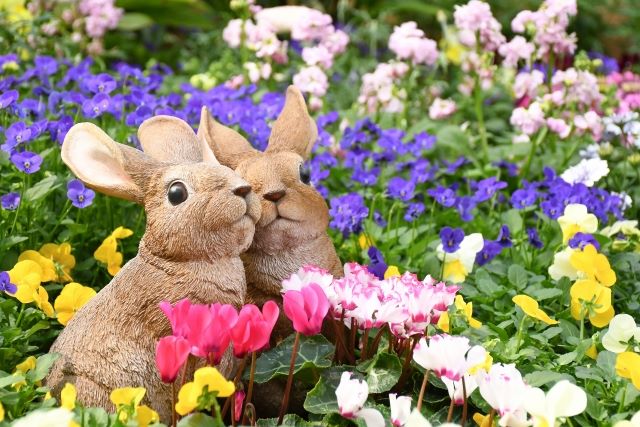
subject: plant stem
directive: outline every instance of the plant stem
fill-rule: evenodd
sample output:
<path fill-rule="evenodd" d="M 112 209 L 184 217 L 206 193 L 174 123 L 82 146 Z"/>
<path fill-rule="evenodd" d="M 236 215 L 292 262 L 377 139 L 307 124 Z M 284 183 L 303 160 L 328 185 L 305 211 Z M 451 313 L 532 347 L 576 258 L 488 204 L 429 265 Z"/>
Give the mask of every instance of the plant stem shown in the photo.
<path fill-rule="evenodd" d="M 450 404 L 447 417 L 447 422 L 450 423 L 453 417 L 454 401 L 454 400 L 452 397 Z"/>
<path fill-rule="evenodd" d="M 548 129 L 545 125 L 539 132 L 535 140 L 532 142 L 531 149 L 524 167 L 521 174 L 521 180 L 528 174 L 532 160 L 535 154 L 537 147 L 547 134 Z"/>
<path fill-rule="evenodd" d="M 171 389 L 172 397 L 171 395 L 172 401 L 172 427 L 176 427 L 177 421 L 176 416 L 176 412 L 175 407 L 176 403 L 175 398 L 176 400 L 175 380 L 172 384 L 172 391 Z"/>
<path fill-rule="evenodd" d="M 488 415 L 489 419 L 488 425 L 491 427 L 493 426 L 493 419 L 495 415 L 495 409 L 492 408 L 489 413 Z"/>
<path fill-rule="evenodd" d="M 622 413 L 625 405 L 624 406 L 625 403 L 627 387 L 627 383 L 625 381 L 623 390 L 617 413 Z"/>
<path fill-rule="evenodd" d="M 549 93 L 553 92 L 552 91 L 552 78 L 554 65 L 555 61 L 554 52 L 550 50 L 549 55 L 549 59 L 547 68 L 546 72 L 546 76 Z"/>
<path fill-rule="evenodd" d="M 423 400 L 427 385 L 429 376 L 430 374 L 430 370 L 426 370 L 424 376 L 422 384 L 420 390 L 416 408 L 418 412 L 420 412 L 422 406 Z"/>
<path fill-rule="evenodd" d="M 16 327 L 19 327 L 21 323 L 23 316 L 26 304 L 24 303 L 22 303 L 20 311 L 18 317 L 16 321 Z"/>
<path fill-rule="evenodd" d="M 20 211 L 23 204 L 25 202 L 24 199 L 25 188 L 27 184 L 27 176 L 28 175 L 24 174 L 23 179 L 23 181 L 20 193 L 20 198 L 17 209 L 16 210 L 13 223 L 9 232 L 10 237 L 13 233 L 16 226 Z"/>
<path fill-rule="evenodd" d="M 369 339 L 370 328 L 365 328 L 365 330 L 362 339 L 362 347 L 360 360 L 361 362 L 367 359 L 368 338 Z"/>
<path fill-rule="evenodd" d="M 71 203 L 68 199 L 65 205 L 65 206 L 62 213 L 58 219 L 56 223 L 52 229 L 49 233 L 47 239 L 47 241 L 51 241 L 56 231 L 65 217 L 66 217 L 68 213 L 71 208 Z"/>
<path fill-rule="evenodd" d="M 466 386 L 464 375 L 462 377 L 463 397 L 463 407 L 462 418 L 461 423 L 462 427 L 464 427 L 466 423 L 468 408 L 468 404 Z"/>
<path fill-rule="evenodd" d="M 483 111 L 482 106 L 483 99 L 482 98 L 482 91 L 480 85 L 479 79 L 477 77 L 474 90 L 475 109 L 475 113 L 478 121 L 478 127 L 479 131 L 483 157 L 486 163 L 489 159 L 488 150 L 488 143 Z"/>
<path fill-rule="evenodd" d="M 440 275 L 440 281 L 444 281 L 444 269 L 446 257 L 446 252 L 444 252 L 441 266 Z"/>
<path fill-rule="evenodd" d="M 517 332 L 517 336 L 515 349 L 513 355 L 517 354 L 518 350 L 519 350 L 522 339 L 522 335 L 525 321 L 526 321 L 527 315 L 523 315 L 523 317 L 520 322 Z"/>
<path fill-rule="evenodd" d="M 374 338 L 371 348 L 373 353 L 377 353 L 377 350 L 379 346 L 380 341 L 384 332 L 387 328 L 387 323 L 380 328 L 378 332 Z"/>
<path fill-rule="evenodd" d="M 241 379 L 241 377 L 245 369 L 247 359 L 246 355 L 241 361 L 238 367 L 234 380 L 234 384 L 236 388 Z M 222 411 L 222 418 L 226 417 L 227 412 L 232 404 L 232 394 L 225 401 Z"/>
<path fill-rule="evenodd" d="M 355 362 L 355 347 L 357 328 L 357 322 L 355 318 L 351 318 L 350 339 L 350 352 L 353 359 Z"/>
<path fill-rule="evenodd" d="M 293 378 L 293 374 L 297 353 L 299 343 L 300 339 L 300 333 L 296 332 L 293 346 L 291 359 L 290 363 L 289 372 L 284 395 L 283 402 L 281 407 L 277 425 L 281 425 L 285 414 L 288 408 L 289 399 L 292 385 Z"/>
<path fill-rule="evenodd" d="M 242 424 L 246 424 L 246 409 L 251 403 L 252 396 L 253 390 L 254 380 L 256 365 L 256 352 L 254 351 L 251 356 L 251 360 L 250 375 L 247 394 L 245 400 L 245 411 L 243 411 L 243 415 Z"/>

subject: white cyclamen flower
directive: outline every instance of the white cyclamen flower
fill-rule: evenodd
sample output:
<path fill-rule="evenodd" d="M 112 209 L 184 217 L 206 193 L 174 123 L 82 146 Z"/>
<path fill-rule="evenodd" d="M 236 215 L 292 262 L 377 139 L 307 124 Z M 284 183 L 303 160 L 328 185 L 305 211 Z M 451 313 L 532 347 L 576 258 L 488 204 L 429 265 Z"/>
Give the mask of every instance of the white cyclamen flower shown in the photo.
<path fill-rule="evenodd" d="M 363 408 L 368 396 L 368 385 L 365 380 L 351 379 L 352 372 L 343 372 L 340 383 L 335 392 L 339 408 L 339 411 L 342 416 L 349 419 L 362 418 L 368 427 L 384 427 L 385 423 L 384 418 L 378 410 L 370 408 Z"/>
<path fill-rule="evenodd" d="M 391 422 L 394 427 L 401 427 L 405 426 L 409 418 L 411 411 L 411 397 L 407 396 L 403 396 L 397 397 L 397 394 L 393 393 L 389 395 L 391 415 Z"/>
<path fill-rule="evenodd" d="M 478 372 L 476 379 L 478 383 L 480 393 L 486 402 L 494 409 L 495 409 L 500 417 L 498 424 L 503 427 L 509 426 L 511 427 L 528 426 L 526 411 L 524 407 L 527 393 L 530 387 L 523 381 L 521 373 L 517 369 L 514 364 L 493 364 L 488 373 L 483 369 Z"/>
<path fill-rule="evenodd" d="M 561 178 L 569 184 L 574 184 L 581 183 L 589 187 L 591 187 L 598 181 L 610 172 L 607 161 L 599 158 L 593 158 L 591 159 L 583 159 L 576 165 L 571 167 L 561 174 Z"/>
<path fill-rule="evenodd" d="M 415 408 L 411 413 L 404 427 L 433 427 L 431 423 Z M 460 425 L 455 423 L 444 423 L 438 427 L 460 427 Z"/>
<path fill-rule="evenodd" d="M 556 426 L 556 418 L 576 416 L 581 413 L 586 409 L 587 401 L 587 396 L 583 389 L 573 384 L 566 380 L 562 380 L 555 384 L 546 394 L 539 388 L 529 388 L 525 401 L 525 408 L 529 414 L 533 416 L 533 426 L 537 427 Z"/>
<path fill-rule="evenodd" d="M 605 349 L 614 353 L 621 353 L 628 350 L 630 340 L 634 339 L 636 343 L 640 343 L 640 328 L 636 323 L 633 317 L 628 314 L 617 314 L 611 321 L 607 333 L 603 336 L 602 343 Z"/>
<path fill-rule="evenodd" d="M 640 411 L 639 411 L 634 414 L 634 416 L 630 419 L 632 420 L 627 420 L 619 421 L 612 427 L 640 427 Z"/>
<path fill-rule="evenodd" d="M 457 381 L 453 381 L 445 377 L 440 378 L 447 388 L 450 397 L 454 402 L 455 405 L 463 405 L 465 397 L 464 394 L 465 390 L 467 399 L 478 387 L 475 375 L 465 374 L 463 377 L 465 382 L 464 387 L 462 383 L 462 378 Z"/>
<path fill-rule="evenodd" d="M 414 349 L 413 360 L 424 368 L 432 371 L 439 377 L 446 377 L 453 381 L 458 381 L 470 368 L 480 364 L 486 360 L 486 351 L 483 347 L 478 345 L 471 347 L 468 338 L 461 336 L 452 336 L 445 334 L 431 336 L 428 341 L 424 338 L 421 339 Z"/>

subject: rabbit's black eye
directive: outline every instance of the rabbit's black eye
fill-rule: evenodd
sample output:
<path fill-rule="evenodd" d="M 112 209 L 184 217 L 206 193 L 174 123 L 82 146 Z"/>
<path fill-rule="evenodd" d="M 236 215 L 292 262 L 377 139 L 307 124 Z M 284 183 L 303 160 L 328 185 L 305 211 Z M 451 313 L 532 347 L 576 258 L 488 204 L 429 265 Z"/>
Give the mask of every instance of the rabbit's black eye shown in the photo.
<path fill-rule="evenodd" d="M 299 168 L 299 171 L 300 179 L 303 183 L 308 184 L 310 183 L 310 175 L 311 173 L 309 168 L 307 164 L 301 164 Z"/>
<path fill-rule="evenodd" d="M 175 206 L 179 204 L 184 202 L 188 197 L 188 192 L 186 186 L 181 182 L 175 182 L 170 185 L 167 195 L 168 199 L 171 204 Z"/>

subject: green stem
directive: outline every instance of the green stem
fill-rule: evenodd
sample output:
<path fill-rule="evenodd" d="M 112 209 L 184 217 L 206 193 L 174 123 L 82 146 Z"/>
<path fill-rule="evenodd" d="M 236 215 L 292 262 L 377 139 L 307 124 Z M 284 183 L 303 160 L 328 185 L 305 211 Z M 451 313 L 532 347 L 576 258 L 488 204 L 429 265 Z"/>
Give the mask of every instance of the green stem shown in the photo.
<path fill-rule="evenodd" d="M 552 93 L 552 78 L 554 65 L 555 61 L 554 52 L 550 51 L 549 55 L 549 59 L 547 68 L 546 73 L 547 82 L 549 93 Z"/>
<path fill-rule="evenodd" d="M 515 345 L 514 355 L 517 354 L 521 344 L 524 327 L 525 322 L 527 317 L 527 315 L 523 315 L 522 319 L 520 322 L 517 333 L 516 346 Z"/>
<path fill-rule="evenodd" d="M 580 145 L 582 141 L 580 138 L 575 138 L 575 142 L 568 153 L 567 154 L 564 158 L 560 169 L 564 169 L 573 156 Z"/>
<path fill-rule="evenodd" d="M 483 102 L 482 95 L 482 91 L 480 85 L 479 79 L 477 77 L 476 81 L 474 93 L 475 107 L 475 113 L 478 121 L 478 125 L 484 161 L 488 162 L 489 158 L 488 151 L 488 143 L 482 103 Z"/>
<path fill-rule="evenodd" d="M 51 241 L 51 240 L 55 234 L 55 232 L 58 228 L 63 220 L 67 215 L 69 211 L 71 208 L 71 202 L 72 201 L 68 200 L 67 201 L 64 208 L 62 213 L 59 217 L 55 225 L 49 233 L 47 239 L 47 241 Z"/>
<path fill-rule="evenodd" d="M 23 318 L 23 316 L 25 309 L 26 304 L 24 303 L 22 303 L 20 311 L 18 317 L 16 321 L 16 327 L 19 327 Z"/>
<path fill-rule="evenodd" d="M 25 204 L 24 198 L 24 194 L 26 189 L 27 181 L 27 176 L 25 173 L 23 176 L 23 181 L 20 193 L 20 198 L 18 206 L 16 210 L 14 220 L 11 227 L 9 234 L 10 237 L 13 233 L 16 226 L 20 211 L 23 204 L 24 202 Z"/>
<path fill-rule="evenodd" d="M 534 157 L 537 147 L 547 134 L 548 128 L 545 126 L 540 130 L 536 139 L 532 142 L 531 149 L 524 167 L 521 174 L 521 178 L 524 178 L 529 172 L 533 157 Z"/>
<path fill-rule="evenodd" d="M 627 384 L 625 381 L 623 390 L 617 413 L 621 413 L 623 412 L 626 396 L 627 388 Z"/>
<path fill-rule="evenodd" d="M 447 252 L 444 252 L 442 261 L 440 273 L 439 278 L 440 276 L 440 281 L 444 281 L 444 276 L 443 278 L 444 273 L 444 269 L 446 257 Z"/>

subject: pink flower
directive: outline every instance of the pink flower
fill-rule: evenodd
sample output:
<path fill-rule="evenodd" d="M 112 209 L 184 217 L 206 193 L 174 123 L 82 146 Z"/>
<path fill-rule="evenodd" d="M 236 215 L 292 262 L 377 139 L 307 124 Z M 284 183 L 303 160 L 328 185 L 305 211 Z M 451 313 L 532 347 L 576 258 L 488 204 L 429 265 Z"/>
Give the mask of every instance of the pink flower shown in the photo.
<path fill-rule="evenodd" d="M 526 72 L 521 72 L 516 76 L 514 84 L 514 91 L 516 98 L 528 97 L 534 99 L 537 95 L 538 89 L 544 82 L 544 74 L 538 70 L 532 70 L 530 73 Z"/>
<path fill-rule="evenodd" d="M 454 101 L 449 99 L 445 100 L 438 98 L 437 97 L 429 108 L 429 117 L 434 120 L 443 119 L 452 115 L 457 110 L 457 106 Z"/>
<path fill-rule="evenodd" d="M 115 0 L 81 0 L 78 6 L 79 10 L 85 17 L 85 28 L 88 35 L 93 38 L 102 38 L 107 30 L 116 28 L 123 14 L 123 9 L 115 7 Z"/>
<path fill-rule="evenodd" d="M 504 58 L 503 64 L 508 67 L 517 67 L 519 59 L 528 60 L 535 51 L 535 46 L 532 44 L 527 42 L 525 38 L 521 36 L 515 36 L 511 41 L 500 46 L 498 50 L 499 52 Z"/>
<path fill-rule="evenodd" d="M 291 38 L 295 40 L 304 41 L 308 41 L 321 40 L 330 34 L 334 32 L 334 28 L 332 24 L 332 20 L 331 16 L 314 9 L 307 8 L 306 13 L 293 23 L 291 31 Z"/>
<path fill-rule="evenodd" d="M 583 115 L 576 115 L 574 118 L 574 124 L 576 128 L 580 133 L 589 132 L 593 135 L 593 138 L 597 141 L 602 137 L 603 129 L 602 119 L 596 112 L 592 111 L 588 111 Z"/>
<path fill-rule="evenodd" d="M 554 118 L 547 118 L 547 125 L 551 131 L 557 134 L 561 139 L 565 139 L 569 135 L 571 131 L 571 127 L 562 119 Z"/>
<path fill-rule="evenodd" d="M 187 299 L 182 299 L 173 306 L 168 301 L 164 301 L 159 304 L 160 308 L 169 320 L 172 328 L 173 335 L 187 338 L 189 331 L 188 318 L 191 305 L 190 301 Z"/>
<path fill-rule="evenodd" d="M 231 339 L 233 343 L 233 352 L 236 357 L 241 358 L 250 353 L 261 350 L 268 345 L 271 334 L 279 315 L 279 309 L 277 304 L 273 301 L 268 301 L 263 305 L 262 314 L 257 306 L 250 304 L 243 306 L 240 312 L 236 323 L 230 331 Z"/>
<path fill-rule="evenodd" d="M 297 272 L 293 274 L 287 279 L 283 280 L 282 284 L 283 292 L 294 290 L 298 291 L 312 283 L 319 285 L 323 290 L 332 306 L 338 303 L 337 295 L 334 289 L 333 282 L 333 275 L 321 268 L 311 265 L 307 265 L 300 268 Z"/>
<path fill-rule="evenodd" d="M 239 422 L 242 416 L 242 410 L 245 397 L 246 396 L 244 390 L 239 390 L 235 392 L 234 401 L 234 418 L 236 422 Z"/>
<path fill-rule="evenodd" d="M 327 48 L 332 54 L 336 55 L 344 52 L 349 41 L 349 37 L 348 34 L 341 30 L 335 30 L 335 31 L 326 35 L 322 40 L 321 44 Z"/>
<path fill-rule="evenodd" d="M 475 48 L 478 43 L 481 46 L 486 50 L 495 51 L 505 42 L 505 38 L 501 31 L 501 26 L 497 20 L 493 17 L 489 4 L 478 0 L 471 0 L 464 6 L 455 5 L 454 20 L 455 24 L 459 31 L 459 39 L 462 44 L 468 47 Z"/>
<path fill-rule="evenodd" d="M 230 332 L 237 321 L 238 317 L 238 313 L 232 305 L 215 303 L 210 306 L 204 305 L 194 305 L 190 308 L 188 320 L 189 326 L 189 333 L 188 340 L 192 347 L 191 351 L 195 356 L 211 359 L 213 364 L 216 365 L 220 362 L 224 353 L 228 348 L 231 338 Z"/>
<path fill-rule="evenodd" d="M 333 54 L 329 51 L 327 47 L 323 45 L 319 45 L 314 47 L 307 47 L 303 48 L 302 53 L 302 57 L 306 64 L 310 66 L 314 66 L 317 65 L 325 69 L 331 68 L 333 64 Z"/>
<path fill-rule="evenodd" d="M 242 37 L 242 32 L 243 20 L 239 19 L 234 19 L 229 21 L 223 31 L 222 37 L 229 47 L 234 48 L 238 48 L 240 45 Z M 252 24 L 247 20 L 246 25 Z"/>
<path fill-rule="evenodd" d="M 315 335 L 320 332 L 324 318 L 329 310 L 329 302 L 323 290 L 319 285 L 313 283 L 297 291 L 289 291 L 284 294 L 283 301 L 283 306 L 285 314 L 293 323 L 294 329 L 298 332 L 308 336 Z"/>
<path fill-rule="evenodd" d="M 166 383 L 171 383 L 175 381 L 179 371 L 184 364 L 188 357 L 190 352 L 190 346 L 188 341 L 184 337 L 168 336 L 160 339 L 157 344 L 156 351 L 156 364 L 159 371 L 161 380 Z"/>
<path fill-rule="evenodd" d="M 470 368 L 480 364 L 485 361 L 486 356 L 486 352 L 483 347 L 478 345 L 471 347 L 468 338 L 461 336 L 452 336 L 444 334 L 430 337 L 428 342 L 425 338 L 421 339 L 414 349 L 413 360 L 424 368 L 432 371 L 439 377 L 445 377 L 453 381 L 458 381 Z"/>
<path fill-rule="evenodd" d="M 313 9 L 303 6 L 276 6 L 278 7 L 264 8 L 255 14 L 255 18 L 259 24 L 264 23 L 269 24 L 277 33 L 290 33 L 295 26 L 301 21 L 307 18 L 311 14 Z"/>
<path fill-rule="evenodd" d="M 404 60 L 406 59 L 410 60 L 415 64 L 421 64 L 432 65 L 438 60 L 438 52 L 436 43 L 433 40 L 426 38 L 424 32 L 418 28 L 415 22 L 411 21 L 395 27 L 393 32 L 389 40 L 389 49 L 395 53 L 398 59 Z"/>
<path fill-rule="evenodd" d="M 301 68 L 299 72 L 293 76 L 293 84 L 303 92 L 318 96 L 325 96 L 328 86 L 328 80 L 326 75 L 322 69 L 316 66 L 307 67 Z"/>
<path fill-rule="evenodd" d="M 538 131 L 545 123 L 544 114 L 539 103 L 537 102 L 533 102 L 528 109 L 521 107 L 514 109 L 510 119 L 510 123 L 519 130 L 526 135 L 531 135 Z"/>

